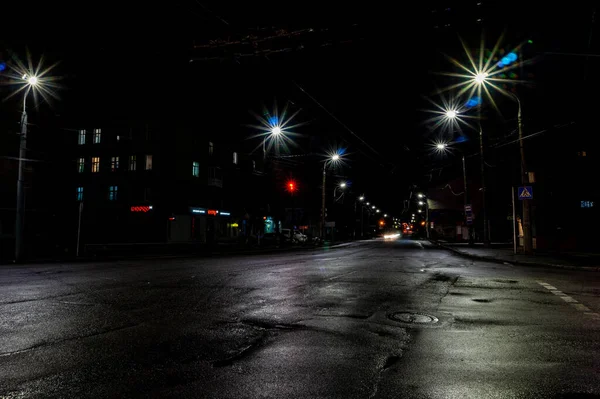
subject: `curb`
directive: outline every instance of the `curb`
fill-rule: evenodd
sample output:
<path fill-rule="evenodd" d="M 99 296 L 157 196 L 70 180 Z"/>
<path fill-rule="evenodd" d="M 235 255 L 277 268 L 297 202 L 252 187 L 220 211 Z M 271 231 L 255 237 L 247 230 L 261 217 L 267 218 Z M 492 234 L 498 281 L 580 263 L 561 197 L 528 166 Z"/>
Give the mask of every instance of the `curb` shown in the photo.
<path fill-rule="evenodd" d="M 438 247 L 449 251 L 455 254 L 468 259 L 484 261 L 502 264 L 520 265 L 534 267 L 548 267 L 572 270 L 576 270 L 600 272 L 600 266 L 582 266 L 568 265 L 549 263 L 533 262 L 514 260 L 509 260 L 492 257 L 475 255 L 464 252 L 454 248 L 431 241 L 432 244 Z"/>
<path fill-rule="evenodd" d="M 5 266 L 20 266 L 50 264 L 73 263 L 113 262 L 118 261 L 150 260 L 169 259 L 200 258 L 204 258 L 228 256 L 267 255 L 298 251 L 317 251 L 339 249 L 347 247 L 355 242 L 342 242 L 337 244 L 327 246 L 323 245 L 319 246 L 309 246 L 249 249 L 229 251 L 216 251 L 206 252 L 177 254 L 173 253 L 169 254 L 119 256 L 119 255 L 91 257 L 84 257 L 68 259 L 48 259 L 27 261 L 22 263 L 18 263 L 10 262 L 0 263 L 0 267 Z"/>

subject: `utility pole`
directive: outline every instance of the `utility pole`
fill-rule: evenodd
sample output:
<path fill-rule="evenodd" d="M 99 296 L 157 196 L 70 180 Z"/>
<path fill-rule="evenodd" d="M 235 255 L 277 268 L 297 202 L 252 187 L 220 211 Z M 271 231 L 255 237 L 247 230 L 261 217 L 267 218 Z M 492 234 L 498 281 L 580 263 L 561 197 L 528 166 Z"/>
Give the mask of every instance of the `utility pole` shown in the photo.
<path fill-rule="evenodd" d="M 327 163 L 326 161 L 323 167 L 322 178 L 322 190 L 321 223 L 321 239 L 324 240 L 325 238 L 326 227 L 325 226 L 325 217 L 326 195 L 326 171 Z"/>
<path fill-rule="evenodd" d="M 532 233 L 531 229 L 530 210 L 530 203 L 528 199 L 523 199 L 523 221 L 524 249 L 524 253 L 529 254 L 533 253 Z M 517 100 L 518 106 L 518 127 L 521 168 L 521 182 L 523 186 L 527 185 L 529 181 L 527 174 L 523 138 L 521 102 L 517 96 L 513 94 L 514 98 Z"/>
<path fill-rule="evenodd" d="M 27 124 L 26 100 L 28 89 L 24 96 L 21 123 L 20 145 L 19 152 L 17 191 L 16 216 L 15 231 L 15 262 L 19 262 L 23 260 L 24 246 L 24 210 L 25 206 L 24 201 L 24 161 L 26 157 Z"/>

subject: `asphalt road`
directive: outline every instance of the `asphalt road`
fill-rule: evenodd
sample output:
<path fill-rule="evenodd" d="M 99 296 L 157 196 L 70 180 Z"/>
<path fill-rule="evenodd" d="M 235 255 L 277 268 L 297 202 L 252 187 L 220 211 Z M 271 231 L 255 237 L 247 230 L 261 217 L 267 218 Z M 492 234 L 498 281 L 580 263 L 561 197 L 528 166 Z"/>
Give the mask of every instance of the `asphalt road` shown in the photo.
<path fill-rule="evenodd" d="M 338 248 L 276 254 L 188 259 L 161 259 L 120 262 L 10 266 L 0 269 L 0 398 L 95 397 L 260 398 L 600 398 L 600 277 L 599 273 L 475 262 L 416 241 L 369 241 Z"/>

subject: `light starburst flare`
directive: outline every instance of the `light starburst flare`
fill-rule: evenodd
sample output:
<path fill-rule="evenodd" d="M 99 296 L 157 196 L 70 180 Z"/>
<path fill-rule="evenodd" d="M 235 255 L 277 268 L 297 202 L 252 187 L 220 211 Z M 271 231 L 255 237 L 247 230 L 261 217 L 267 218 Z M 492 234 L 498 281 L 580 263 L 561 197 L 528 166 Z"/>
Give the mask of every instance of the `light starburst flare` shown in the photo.
<path fill-rule="evenodd" d="M 247 125 L 259 132 L 250 136 L 249 139 L 258 138 L 263 138 L 254 150 L 256 150 L 263 146 L 266 153 L 274 153 L 276 157 L 281 154 L 286 154 L 290 153 L 290 148 L 298 145 L 294 139 L 302 135 L 294 131 L 294 129 L 306 123 L 294 123 L 294 119 L 301 110 L 297 110 L 290 115 L 287 104 L 280 113 L 276 104 L 270 112 L 267 108 L 263 108 L 263 115 L 252 112 L 259 124 L 257 125 Z"/>
<path fill-rule="evenodd" d="M 515 48 L 508 52 L 500 48 L 503 37 L 500 36 L 493 49 L 486 53 L 485 46 L 483 38 L 481 39 L 479 49 L 472 52 L 461 38 L 461 43 L 466 56 L 467 62 L 462 63 L 455 58 L 446 55 L 450 62 L 458 68 L 460 72 L 446 73 L 440 73 L 443 75 L 458 78 L 458 82 L 442 90 L 445 91 L 458 90 L 456 97 L 461 97 L 465 96 L 469 99 L 474 98 L 475 94 L 480 100 L 485 92 L 486 97 L 499 114 L 500 113 L 497 103 L 492 95 L 492 91 L 498 92 L 505 96 L 512 98 L 514 96 L 501 85 L 523 83 L 523 80 L 510 79 L 506 78 L 506 73 L 512 70 L 519 68 L 526 63 L 532 62 L 530 60 L 526 62 L 517 59 L 523 44 L 520 44 Z"/>
<path fill-rule="evenodd" d="M 59 83 L 60 77 L 50 75 L 50 72 L 59 64 L 57 63 L 47 66 L 45 66 L 44 56 L 40 58 L 39 62 L 35 65 L 29 52 L 27 52 L 27 58 L 25 63 L 14 54 L 9 65 L 8 79 L 0 84 L 17 87 L 4 99 L 6 100 L 17 95 L 22 94 L 26 97 L 31 92 L 33 95 L 34 103 L 37 107 L 41 100 L 50 104 L 53 99 L 58 99 L 58 90 L 62 87 Z"/>

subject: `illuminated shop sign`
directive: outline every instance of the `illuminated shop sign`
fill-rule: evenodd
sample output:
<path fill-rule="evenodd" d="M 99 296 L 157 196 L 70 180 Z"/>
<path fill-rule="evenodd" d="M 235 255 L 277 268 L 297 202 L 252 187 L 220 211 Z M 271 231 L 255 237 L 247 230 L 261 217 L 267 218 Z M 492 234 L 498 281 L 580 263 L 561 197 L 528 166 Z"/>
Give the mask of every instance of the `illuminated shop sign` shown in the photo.
<path fill-rule="evenodd" d="M 130 211 L 133 212 L 140 212 L 144 213 L 148 212 L 154 208 L 150 205 L 151 206 L 131 206 Z"/>
<path fill-rule="evenodd" d="M 221 216 L 231 216 L 231 213 L 226 211 L 222 211 L 213 209 L 209 209 L 193 207 L 190 207 L 189 209 L 191 213 L 196 214 L 204 214 L 214 216 L 220 215 Z"/>

